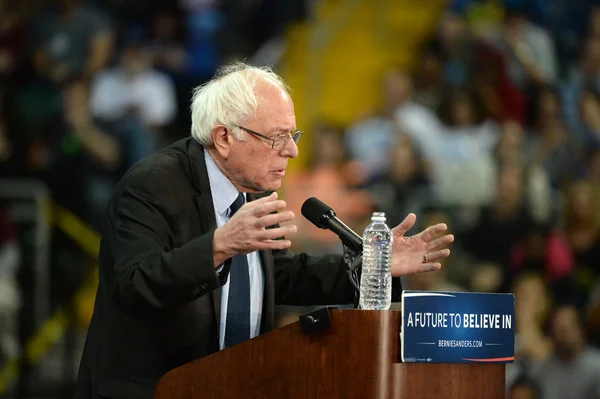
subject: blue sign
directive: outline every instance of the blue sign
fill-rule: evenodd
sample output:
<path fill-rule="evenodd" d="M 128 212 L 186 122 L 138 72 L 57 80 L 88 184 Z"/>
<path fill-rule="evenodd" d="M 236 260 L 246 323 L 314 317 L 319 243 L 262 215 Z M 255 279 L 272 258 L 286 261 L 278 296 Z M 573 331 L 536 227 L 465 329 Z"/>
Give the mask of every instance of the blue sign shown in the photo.
<path fill-rule="evenodd" d="M 514 316 L 515 300 L 512 294 L 404 291 L 402 295 L 401 348 L 401 362 L 459 363 L 512 363 L 514 359 Z"/>

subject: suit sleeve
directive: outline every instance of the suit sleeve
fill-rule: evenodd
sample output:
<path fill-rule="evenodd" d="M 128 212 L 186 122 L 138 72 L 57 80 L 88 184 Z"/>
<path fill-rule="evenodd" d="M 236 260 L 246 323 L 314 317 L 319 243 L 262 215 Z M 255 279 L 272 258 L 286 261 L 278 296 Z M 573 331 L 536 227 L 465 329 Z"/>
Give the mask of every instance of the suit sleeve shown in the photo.
<path fill-rule="evenodd" d="M 288 250 L 274 252 L 274 260 L 276 305 L 308 306 L 317 305 L 343 305 L 353 303 L 355 298 L 354 289 L 346 272 L 342 257 L 338 255 L 328 255 L 315 257 L 304 253 L 295 254 Z"/>
<path fill-rule="evenodd" d="M 294 254 L 288 250 L 283 251 L 275 251 L 275 277 L 276 305 L 304 306 L 323 305 L 344 305 L 354 303 L 358 296 L 351 282 L 341 255 L 329 255 L 316 257 L 305 254 Z M 401 278 L 392 278 L 392 302 L 400 302 L 402 290 Z"/>
<path fill-rule="evenodd" d="M 195 299 L 223 285 L 228 274 L 230 262 L 226 262 L 223 273 L 217 274 L 213 260 L 213 243 L 214 229 L 175 249 L 173 228 L 178 222 L 178 202 L 173 195 L 165 172 L 156 169 L 137 172 L 126 179 L 109 205 L 109 223 L 105 246 L 113 261 L 102 264 L 102 271 L 105 275 L 111 298 L 119 304 L 126 313 L 133 317 L 144 317 L 158 311 L 179 306 Z"/>

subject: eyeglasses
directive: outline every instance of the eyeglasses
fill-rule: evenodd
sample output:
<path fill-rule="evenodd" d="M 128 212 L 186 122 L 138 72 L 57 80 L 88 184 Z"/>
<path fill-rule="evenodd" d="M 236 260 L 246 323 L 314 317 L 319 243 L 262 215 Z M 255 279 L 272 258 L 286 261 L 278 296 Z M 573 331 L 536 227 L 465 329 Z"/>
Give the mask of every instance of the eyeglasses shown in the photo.
<path fill-rule="evenodd" d="M 280 151 L 285 148 L 289 140 L 291 139 L 297 144 L 301 137 L 303 132 L 297 129 L 291 132 L 276 136 L 272 138 L 259 133 L 239 125 L 235 125 L 236 127 L 245 131 L 246 132 L 263 139 L 271 142 L 271 147 L 275 150 Z"/>

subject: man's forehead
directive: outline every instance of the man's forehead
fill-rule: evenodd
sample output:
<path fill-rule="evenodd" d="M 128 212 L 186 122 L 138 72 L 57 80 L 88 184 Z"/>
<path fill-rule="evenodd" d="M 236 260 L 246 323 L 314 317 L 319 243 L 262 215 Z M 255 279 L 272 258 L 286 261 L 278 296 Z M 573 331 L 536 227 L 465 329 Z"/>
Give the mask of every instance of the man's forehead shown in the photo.
<path fill-rule="evenodd" d="M 282 97 L 268 99 L 266 98 L 261 102 L 255 114 L 255 118 L 258 122 L 265 123 L 267 128 L 273 132 L 277 131 L 284 132 L 288 132 L 295 129 L 295 116 L 293 104 L 291 100 L 287 101 Z"/>
<path fill-rule="evenodd" d="M 263 118 L 259 121 L 264 125 L 265 133 L 272 134 L 282 134 L 289 133 L 296 129 L 295 118 L 292 113 L 292 117 L 286 117 L 282 115 L 273 115 L 273 117 L 269 117 Z"/>

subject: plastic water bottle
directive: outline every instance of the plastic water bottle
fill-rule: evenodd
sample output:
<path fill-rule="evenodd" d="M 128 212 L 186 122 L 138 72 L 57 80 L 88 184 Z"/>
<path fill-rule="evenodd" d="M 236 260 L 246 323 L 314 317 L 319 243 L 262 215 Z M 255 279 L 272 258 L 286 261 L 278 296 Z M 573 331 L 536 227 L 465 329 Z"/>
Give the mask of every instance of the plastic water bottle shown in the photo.
<path fill-rule="evenodd" d="M 370 223 L 365 230 L 363 234 L 363 256 L 359 306 L 360 309 L 375 310 L 385 310 L 390 308 L 391 302 L 391 263 L 393 234 L 385 222 L 386 218 L 384 213 L 374 212 Z"/>

